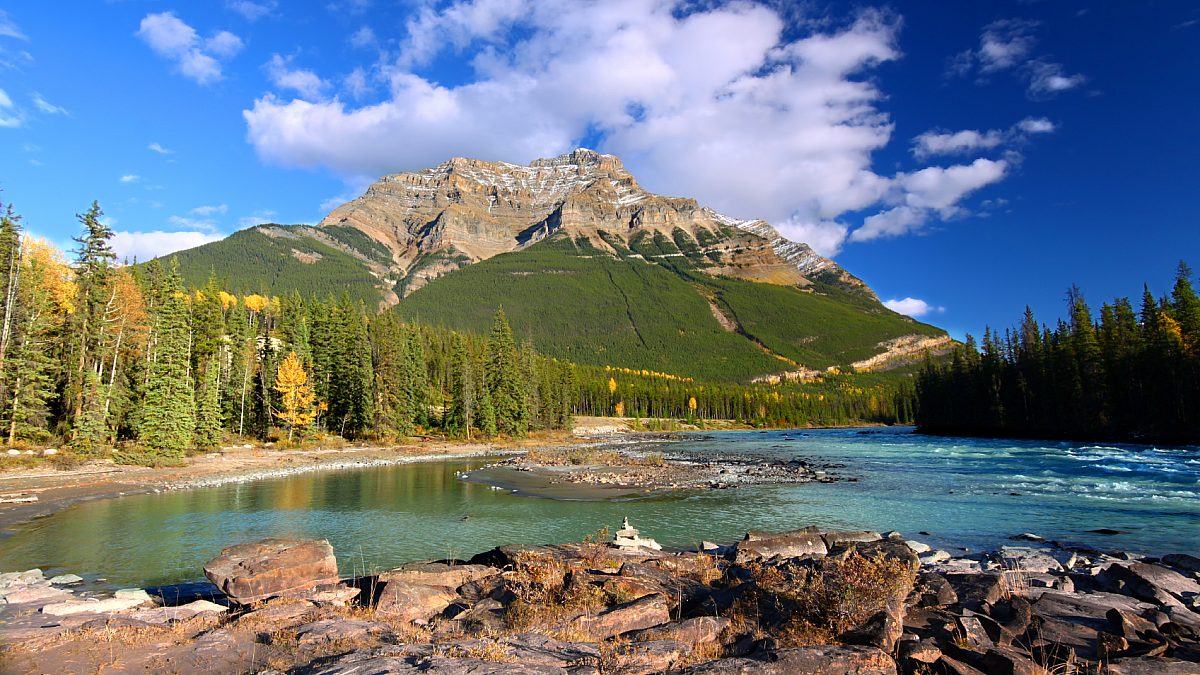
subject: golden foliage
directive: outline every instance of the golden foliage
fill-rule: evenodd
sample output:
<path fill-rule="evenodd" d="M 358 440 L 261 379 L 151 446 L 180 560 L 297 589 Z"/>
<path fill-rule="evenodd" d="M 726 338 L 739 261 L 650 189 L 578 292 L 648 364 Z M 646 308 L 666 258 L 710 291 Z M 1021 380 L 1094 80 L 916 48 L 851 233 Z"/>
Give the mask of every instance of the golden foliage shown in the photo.
<path fill-rule="evenodd" d="M 219 291 L 219 300 L 224 310 L 238 305 L 238 297 L 224 291 Z"/>
<path fill-rule="evenodd" d="M 40 270 L 41 274 L 40 284 L 47 292 L 56 309 L 63 314 L 70 314 L 74 312 L 77 293 L 73 272 L 60 251 L 45 240 L 31 236 L 26 236 L 21 240 L 24 247 L 24 262 L 27 268 Z"/>
<path fill-rule="evenodd" d="M 694 396 L 690 396 L 688 400 L 688 407 L 690 411 L 694 413 L 697 409 L 698 405 L 697 400 Z"/>
<path fill-rule="evenodd" d="M 294 351 L 288 354 L 278 368 L 274 388 L 282 397 L 283 411 L 273 413 L 289 427 L 289 439 L 295 428 L 302 428 L 312 424 L 318 412 L 314 409 L 315 394 L 308 382 L 308 376 Z"/>
<path fill-rule="evenodd" d="M 267 308 L 270 302 L 268 298 L 255 294 L 244 296 L 243 302 L 247 308 L 253 312 L 260 312 Z"/>
<path fill-rule="evenodd" d="M 625 417 L 625 405 L 624 401 L 619 401 L 615 406 L 615 413 L 617 417 Z"/>
<path fill-rule="evenodd" d="M 608 387 L 611 395 L 616 393 L 617 387 L 617 383 L 615 378 L 610 377 L 608 381 Z"/>

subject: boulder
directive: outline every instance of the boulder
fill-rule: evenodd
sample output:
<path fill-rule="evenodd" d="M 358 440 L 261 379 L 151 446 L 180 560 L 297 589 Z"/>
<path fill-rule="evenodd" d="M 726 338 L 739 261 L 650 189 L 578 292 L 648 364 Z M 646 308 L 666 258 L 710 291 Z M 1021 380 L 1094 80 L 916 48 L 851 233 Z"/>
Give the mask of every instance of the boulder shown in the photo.
<path fill-rule="evenodd" d="M 384 586 L 376 605 L 376 611 L 408 622 L 425 621 L 446 609 L 458 596 L 451 588 L 440 586 L 431 586 L 396 580 L 387 582 Z"/>
<path fill-rule="evenodd" d="M 1047 670 L 1035 662 L 1025 653 L 1012 647 L 1000 646 L 992 646 L 983 657 L 981 662 L 984 671 L 990 675 L 1045 675 Z"/>
<path fill-rule="evenodd" d="M 84 581 L 83 577 L 73 574 L 66 574 L 53 577 L 48 582 L 53 585 L 72 585 Z"/>
<path fill-rule="evenodd" d="M 416 584 L 447 587 L 455 590 L 468 583 L 500 574 L 501 570 L 490 566 L 473 564 L 454 565 L 439 563 L 414 563 L 380 574 L 379 581 L 386 582 L 396 580 Z"/>
<path fill-rule="evenodd" d="M 579 616 L 571 622 L 571 627 L 593 640 L 599 641 L 629 632 L 650 628 L 670 622 L 669 606 L 666 598 L 661 595 L 651 595 L 608 609 L 593 616 Z"/>
<path fill-rule="evenodd" d="M 635 642 L 618 646 L 609 656 L 612 671 L 630 675 L 646 675 L 672 671 L 676 663 L 690 654 L 693 646 L 674 640 L 651 640 L 653 641 Z"/>
<path fill-rule="evenodd" d="M 876 541 L 842 543 L 828 551 L 829 556 L 847 555 L 851 550 L 862 556 L 868 558 L 881 557 L 902 562 L 913 572 L 920 570 L 920 563 L 917 556 L 903 540 L 891 539 L 881 539 Z"/>
<path fill-rule="evenodd" d="M 809 675 L 893 675 L 897 672 L 895 662 L 886 654 L 875 648 L 860 646 L 814 646 L 784 649 L 773 652 L 766 658 L 728 658 L 707 662 L 682 671 L 686 673 L 743 674 L 750 675 L 795 675 L 801 673 Z"/>
<path fill-rule="evenodd" d="M 913 661 L 923 664 L 933 664 L 941 658 L 942 652 L 935 642 L 930 639 L 907 639 L 901 641 L 898 646 L 898 655 L 901 660 Z"/>
<path fill-rule="evenodd" d="M 1143 563 L 1112 564 L 1098 575 L 1098 581 L 1109 590 L 1128 594 L 1143 600 L 1166 606 L 1179 604 L 1182 599 L 1193 599 L 1200 595 L 1200 583 L 1164 566 Z"/>
<path fill-rule="evenodd" d="M 876 613 L 860 626 L 844 633 L 839 637 L 840 641 L 847 644 L 860 645 L 876 647 L 888 653 L 892 653 L 896 649 L 896 644 L 903 632 L 903 624 L 899 615 L 895 612 L 884 610 Z"/>
<path fill-rule="evenodd" d="M 881 534 L 877 532 L 867 531 L 857 531 L 855 532 L 827 532 L 822 534 L 822 538 L 825 543 L 827 548 L 831 549 L 840 544 L 858 542 L 866 542 L 877 541 L 883 538 Z"/>
<path fill-rule="evenodd" d="M 945 578 L 953 588 L 963 606 L 977 611 L 984 603 L 991 605 L 997 602 L 1007 594 L 1000 574 L 976 573 L 966 573 L 964 574 L 946 574 Z"/>
<path fill-rule="evenodd" d="M 345 619 L 325 619 L 302 625 L 296 629 L 296 636 L 298 643 L 302 646 L 313 646 L 321 643 L 351 641 L 374 637 L 386 637 L 392 634 L 386 624 L 368 621 Z"/>
<path fill-rule="evenodd" d="M 1179 570 L 1192 573 L 1200 573 L 1200 558 L 1186 554 L 1169 554 L 1162 557 L 1162 562 Z"/>
<path fill-rule="evenodd" d="M 999 552 L 999 561 L 1005 569 L 1028 573 L 1064 572 L 1063 566 L 1054 556 L 1052 550 L 1043 548 L 1003 546 Z"/>
<path fill-rule="evenodd" d="M 808 556 L 825 556 L 828 550 L 823 539 L 818 532 L 796 531 L 782 534 L 748 533 L 745 539 L 735 544 L 735 559 L 740 562 L 778 557 L 789 558 Z"/>
<path fill-rule="evenodd" d="M 904 542 L 913 552 L 919 555 L 930 552 L 932 547 L 922 542 L 913 540 L 909 540 Z"/>
<path fill-rule="evenodd" d="M 1114 675 L 1195 675 L 1200 670 L 1195 662 L 1184 661 L 1172 658 L 1158 657 L 1141 657 L 1115 660 L 1107 664 L 1107 673 Z"/>
<path fill-rule="evenodd" d="M 321 606 L 343 607 L 347 606 L 360 595 L 362 589 L 341 584 L 323 584 L 310 591 L 296 594 L 292 597 L 307 600 Z"/>
<path fill-rule="evenodd" d="M 597 662 L 600 657 L 600 652 L 595 644 L 560 641 L 541 634 L 525 633 L 504 638 L 503 642 L 514 661 L 525 664 L 567 668 Z"/>
<path fill-rule="evenodd" d="M 630 636 L 635 640 L 641 641 L 664 640 L 674 640 L 685 643 L 693 647 L 703 643 L 716 642 L 720 636 L 731 623 L 729 619 L 721 617 L 705 616 L 667 624 L 639 631 Z"/>
<path fill-rule="evenodd" d="M 921 576 L 914 592 L 916 605 L 921 607 L 934 606 L 946 606 L 958 603 L 958 597 L 953 587 L 943 576 L 935 573 L 929 573 Z"/>
<path fill-rule="evenodd" d="M 204 574 L 226 595 L 237 604 L 247 604 L 268 598 L 306 592 L 320 585 L 338 583 L 337 565 L 331 545 L 327 541 L 272 539 L 227 547 L 219 555 L 204 566 Z"/>
<path fill-rule="evenodd" d="M 957 619 L 958 629 L 962 645 L 966 648 L 975 651 L 983 652 L 994 647 L 993 640 L 984 627 L 980 619 L 974 616 L 964 616 Z"/>

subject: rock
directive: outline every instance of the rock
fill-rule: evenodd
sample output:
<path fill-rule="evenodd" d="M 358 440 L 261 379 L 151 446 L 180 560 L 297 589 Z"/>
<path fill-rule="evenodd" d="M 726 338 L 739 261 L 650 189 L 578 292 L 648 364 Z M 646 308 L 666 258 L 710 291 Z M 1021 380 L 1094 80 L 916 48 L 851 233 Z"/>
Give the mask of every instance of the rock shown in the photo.
<path fill-rule="evenodd" d="M 999 629 L 999 636 L 993 636 L 993 639 L 1006 643 L 1011 643 L 1015 639 L 1025 634 L 1032 620 L 1032 608 L 1030 602 L 1019 596 L 1012 596 L 999 601 L 991 607 L 990 617 L 997 625 Z"/>
<path fill-rule="evenodd" d="M 144 589 L 136 588 L 124 589 L 117 590 L 114 594 L 114 598 L 124 600 L 136 600 L 140 603 L 154 603 L 153 599 Z"/>
<path fill-rule="evenodd" d="M 999 555 L 1000 562 L 1006 570 L 1014 570 L 1025 573 L 1036 573 L 1059 572 L 1064 571 L 1062 565 L 1053 557 L 1052 552 L 1048 549 L 1024 547 L 1010 547 L 1006 546 L 1000 548 Z"/>
<path fill-rule="evenodd" d="M 638 551 L 642 549 L 647 549 L 658 551 L 663 548 L 653 538 L 641 538 L 638 530 L 632 527 L 627 517 L 623 519 L 623 527 L 615 533 L 613 541 L 609 544 L 613 547 L 623 551 Z"/>
<path fill-rule="evenodd" d="M 896 665 L 888 655 L 875 648 L 859 646 L 813 646 L 778 650 L 770 654 L 768 658 L 728 658 L 704 663 L 681 671 L 685 673 L 706 673 L 760 675 L 796 675 L 802 673 L 808 675 L 896 675 Z"/>
<path fill-rule="evenodd" d="M 1159 657 L 1141 657 L 1115 660 L 1108 663 L 1106 672 L 1112 675 L 1196 675 L 1200 670 L 1196 663 L 1169 658 Z"/>
<path fill-rule="evenodd" d="M 325 619 L 302 625 L 296 629 L 296 635 L 298 642 L 301 646 L 310 646 L 321 643 L 337 641 L 352 641 L 372 637 L 390 636 L 391 632 L 385 623 L 346 619 Z"/>
<path fill-rule="evenodd" d="M 1183 554 L 1170 554 L 1163 556 L 1162 562 L 1177 569 L 1192 573 L 1200 573 L 1200 558 L 1191 555 Z"/>
<path fill-rule="evenodd" d="M 501 570 L 490 566 L 473 564 L 453 565 L 442 563 L 413 563 L 379 575 L 379 581 L 386 582 L 396 580 L 416 584 L 457 589 L 465 584 L 500 574 Z"/>
<path fill-rule="evenodd" d="M 984 670 L 989 675 L 1046 675 L 1047 670 L 1035 662 L 1026 654 L 1012 647 L 998 646 L 992 646 L 983 657 L 981 662 Z"/>
<path fill-rule="evenodd" d="M 215 615 L 227 612 L 229 608 L 204 600 L 198 600 L 188 604 L 172 607 L 159 607 L 134 611 L 129 614 L 130 618 L 142 621 L 151 624 L 164 624 L 179 621 L 184 621 L 206 613 Z"/>
<path fill-rule="evenodd" d="M 937 663 L 933 672 L 943 673 L 947 675 L 984 675 L 983 671 L 944 654 Z"/>
<path fill-rule="evenodd" d="M 769 559 L 775 557 L 790 558 L 806 556 L 825 556 L 828 551 L 824 539 L 817 532 L 801 530 L 778 534 L 748 533 L 744 539 L 735 545 L 735 559 L 740 562 L 758 559 Z"/>
<path fill-rule="evenodd" d="M 731 622 L 728 618 L 705 616 L 667 624 L 639 631 L 630 636 L 635 640 L 674 640 L 685 643 L 694 647 L 703 643 L 716 642 Z"/>
<path fill-rule="evenodd" d="M 615 672 L 631 675 L 646 675 L 671 671 L 676 663 L 691 653 L 692 649 L 691 645 L 673 640 L 651 640 L 653 641 L 635 642 L 618 646 L 609 657 Z"/>
<path fill-rule="evenodd" d="M 603 640 L 628 632 L 650 628 L 670 622 L 669 608 L 666 597 L 659 595 L 651 595 L 606 610 L 594 616 L 581 616 L 571 622 L 571 627 L 593 640 Z"/>
<path fill-rule="evenodd" d="M 325 541 L 277 539 L 273 538 L 251 543 L 228 547 L 204 567 L 204 574 L 233 601 L 239 604 L 247 604 L 268 598 L 309 591 L 320 585 L 338 583 L 337 566 L 332 547 Z"/>
<path fill-rule="evenodd" d="M 80 630 L 100 631 L 98 630 L 126 628 L 139 629 L 151 628 L 154 624 L 131 616 L 117 615 L 108 615 L 89 620 L 80 625 Z"/>
<path fill-rule="evenodd" d="M 41 613 L 57 616 L 65 616 L 88 613 L 108 613 L 125 611 L 144 604 L 145 600 L 138 597 L 132 597 L 120 598 L 116 597 L 102 600 L 96 599 L 87 599 L 57 603 L 47 605 L 41 608 Z"/>
<path fill-rule="evenodd" d="M 925 607 L 932 606 L 944 606 L 958 603 L 958 596 L 953 587 L 943 576 L 935 573 L 928 573 L 921 576 L 915 591 L 917 598 L 917 606 Z"/>
<path fill-rule="evenodd" d="M 376 611 L 408 622 L 425 621 L 444 610 L 459 596 L 449 587 L 421 585 L 398 580 L 387 582 L 384 586 L 376 605 Z"/>
<path fill-rule="evenodd" d="M 909 540 L 904 542 L 915 554 L 922 554 L 930 552 L 933 549 L 925 543 L 913 540 Z"/>
<path fill-rule="evenodd" d="M 519 663 L 567 668 L 597 662 L 600 658 L 600 652 L 595 644 L 559 641 L 541 634 L 526 633 L 504 638 L 503 641 L 514 661 Z"/>
<path fill-rule="evenodd" d="M 868 542 L 877 541 L 883 538 L 881 534 L 877 532 L 865 531 L 858 531 L 856 532 L 831 532 L 823 533 L 822 537 L 826 545 L 827 549 L 831 549 L 840 544 L 859 542 Z"/>
<path fill-rule="evenodd" d="M 42 456 L 53 456 L 58 454 L 58 449 L 54 448 L 47 448 L 42 451 Z"/>
<path fill-rule="evenodd" d="M 904 640 L 899 643 L 898 649 L 898 653 L 901 660 L 910 660 L 925 664 L 932 664 L 938 661 L 942 657 L 942 652 L 933 640 L 925 639 L 919 640 Z"/>
<path fill-rule="evenodd" d="M 919 559 L 921 565 L 934 565 L 951 559 L 951 555 L 947 552 L 943 550 L 937 550 L 930 553 L 920 556 Z"/>
<path fill-rule="evenodd" d="M 53 585 L 70 585 L 82 582 L 84 579 L 78 575 L 72 574 L 66 574 L 64 575 L 60 575 L 53 577 L 48 582 Z"/>
<path fill-rule="evenodd" d="M 839 636 L 840 641 L 847 644 L 860 645 L 876 647 L 888 653 L 893 652 L 900 637 L 903 633 L 903 621 L 897 612 L 884 610 L 873 615 L 862 625 Z"/>
<path fill-rule="evenodd" d="M 1110 624 L 1113 634 L 1120 636 L 1129 641 L 1143 640 L 1146 633 L 1158 631 L 1156 625 L 1136 614 L 1111 607 L 1106 613 L 1106 617 Z"/>
<path fill-rule="evenodd" d="M 345 607 L 360 595 L 361 589 L 340 584 L 330 584 L 319 586 L 312 590 L 292 596 L 312 602 L 319 606 Z"/>
<path fill-rule="evenodd" d="M 1007 594 L 1001 576 L 997 574 L 979 573 L 968 573 L 964 574 L 945 574 L 945 578 L 954 589 L 964 607 L 978 611 L 983 603 L 991 605 L 997 602 Z"/>
<path fill-rule="evenodd" d="M 1113 564 L 1101 572 L 1097 578 L 1102 585 L 1115 592 L 1123 592 L 1143 600 L 1165 605 L 1179 604 L 1185 598 L 1194 598 L 1200 595 L 1200 584 L 1167 567 L 1144 563 L 1136 563 L 1127 564 Z"/>
<path fill-rule="evenodd" d="M 10 588 L 2 593 L 5 602 L 9 604 L 22 604 L 43 603 L 63 600 L 73 597 L 71 592 L 47 586 L 20 586 Z"/>
<path fill-rule="evenodd" d="M 1045 541 L 1044 537 L 1031 533 L 1023 533 L 1021 534 L 1015 535 L 1009 538 L 1010 540 L 1019 541 L 1041 542 Z"/>
<path fill-rule="evenodd" d="M 470 658 L 455 658 L 443 656 L 430 656 L 415 661 L 415 668 L 410 671 L 382 671 L 375 668 L 359 671 L 348 671 L 342 670 L 322 672 L 336 673 L 357 672 L 370 674 L 396 672 L 429 673 L 439 675 L 566 675 L 567 671 L 559 667 L 508 662 L 496 662 Z"/>
<path fill-rule="evenodd" d="M 983 652 L 995 646 L 992 639 L 988 634 L 979 618 L 971 615 L 957 618 L 957 623 L 962 642 L 965 647 L 972 650 Z"/>
<path fill-rule="evenodd" d="M 303 619 L 314 609 L 314 605 L 306 601 L 294 601 L 271 603 L 263 608 L 244 614 L 239 618 L 239 622 L 260 621 L 273 627 L 289 627 L 303 623 Z"/>

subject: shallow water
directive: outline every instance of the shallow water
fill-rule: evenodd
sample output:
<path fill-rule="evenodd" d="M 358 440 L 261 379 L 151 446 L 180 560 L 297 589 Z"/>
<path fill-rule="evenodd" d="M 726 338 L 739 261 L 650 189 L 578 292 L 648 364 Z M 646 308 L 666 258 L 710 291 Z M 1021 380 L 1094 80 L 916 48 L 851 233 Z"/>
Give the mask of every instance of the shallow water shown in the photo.
<path fill-rule="evenodd" d="M 380 570 L 411 560 L 463 557 L 506 543 L 571 542 L 606 525 L 615 529 L 626 514 L 645 534 L 668 546 L 694 546 L 703 539 L 731 543 L 749 529 L 784 530 L 815 524 L 827 529 L 896 529 L 954 552 L 998 546 L 1011 535 L 1028 531 L 1059 541 L 1147 553 L 1200 552 L 1200 448 L 1165 448 L 917 436 L 903 428 L 715 433 L 654 448 L 663 451 L 708 454 L 751 453 L 775 458 L 844 463 L 838 473 L 859 478 L 858 482 L 747 487 L 608 501 L 565 501 L 527 497 L 464 481 L 456 475 L 495 460 L 450 461 L 316 472 L 254 482 L 85 503 L 28 524 L 0 543 L 0 571 L 41 567 L 49 573 L 73 572 L 117 586 L 161 584 L 200 579 L 202 564 L 230 544 L 272 536 L 326 537 L 333 544 L 344 573 Z M 1127 532 L 1113 537 L 1089 532 L 1100 527 Z"/>

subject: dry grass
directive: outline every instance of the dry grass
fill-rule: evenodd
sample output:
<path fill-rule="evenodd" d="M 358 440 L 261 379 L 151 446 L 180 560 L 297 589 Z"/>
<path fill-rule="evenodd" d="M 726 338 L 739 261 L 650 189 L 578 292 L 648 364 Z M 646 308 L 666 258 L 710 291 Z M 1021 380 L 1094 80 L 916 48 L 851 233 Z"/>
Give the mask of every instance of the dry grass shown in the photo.
<path fill-rule="evenodd" d="M 636 455 L 590 447 L 535 447 L 528 450 L 524 456 L 525 461 L 546 466 L 587 465 L 644 467 L 662 467 L 665 463 L 662 453 L 653 452 L 640 455 Z"/>

